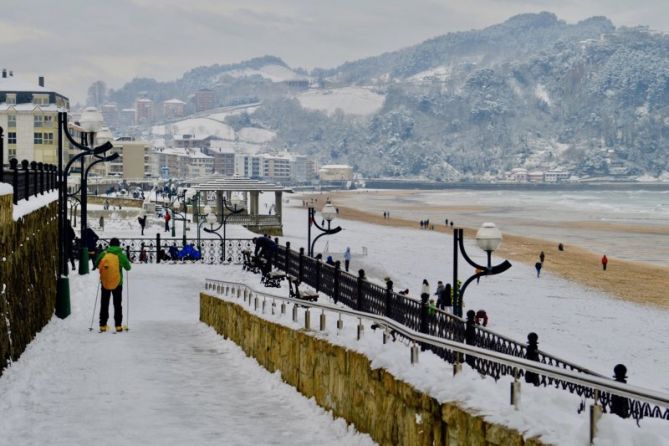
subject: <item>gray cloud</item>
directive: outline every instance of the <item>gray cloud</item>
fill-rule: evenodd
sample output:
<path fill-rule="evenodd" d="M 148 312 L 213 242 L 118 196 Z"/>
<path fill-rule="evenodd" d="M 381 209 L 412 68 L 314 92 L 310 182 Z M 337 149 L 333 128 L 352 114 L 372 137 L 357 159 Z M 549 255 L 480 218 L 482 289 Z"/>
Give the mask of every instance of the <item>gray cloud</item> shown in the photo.
<path fill-rule="evenodd" d="M 0 25 L 0 49 L 6 66 L 22 76 L 32 78 L 44 73 L 49 84 L 74 100 L 83 100 L 88 84 L 100 78 L 114 88 L 134 77 L 154 77 L 161 80 L 174 79 L 193 66 L 235 62 L 269 53 L 281 57 L 289 64 L 306 68 L 327 67 L 411 45 L 444 33 L 484 27 L 500 22 L 517 13 L 550 10 L 566 21 L 573 22 L 595 15 L 606 15 L 618 26 L 647 25 L 654 29 L 669 32 L 669 3 L 664 0 L 592 0 L 588 2 L 573 0 L 472 0 L 465 2 L 441 0 L 341 0 L 336 1 L 298 0 L 71 0 L 60 2 L 49 0 L 23 0 L 4 10 Z"/>

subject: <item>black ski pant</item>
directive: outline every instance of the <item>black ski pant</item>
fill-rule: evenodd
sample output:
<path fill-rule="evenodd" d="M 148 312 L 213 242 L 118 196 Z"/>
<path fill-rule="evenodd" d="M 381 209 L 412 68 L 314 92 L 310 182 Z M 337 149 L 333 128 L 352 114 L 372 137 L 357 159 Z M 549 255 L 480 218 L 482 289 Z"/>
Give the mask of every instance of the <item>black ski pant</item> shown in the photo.
<path fill-rule="evenodd" d="M 100 326 L 106 326 L 109 316 L 109 309 L 110 295 L 113 296 L 114 316 L 115 326 L 121 326 L 123 317 L 122 312 L 122 285 L 120 285 L 113 290 L 108 290 L 101 286 L 101 295 L 100 318 Z"/>

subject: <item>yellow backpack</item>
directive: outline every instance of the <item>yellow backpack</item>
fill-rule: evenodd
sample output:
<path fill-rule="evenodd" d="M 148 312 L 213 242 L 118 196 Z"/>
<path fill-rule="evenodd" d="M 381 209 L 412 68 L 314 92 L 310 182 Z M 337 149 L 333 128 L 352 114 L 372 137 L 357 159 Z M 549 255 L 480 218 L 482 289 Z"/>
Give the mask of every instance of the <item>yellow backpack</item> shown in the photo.
<path fill-rule="evenodd" d="M 113 290 L 118 287 L 121 281 L 119 257 L 112 253 L 106 252 L 98 264 L 98 268 L 100 276 L 100 280 L 103 287 L 107 290 Z"/>

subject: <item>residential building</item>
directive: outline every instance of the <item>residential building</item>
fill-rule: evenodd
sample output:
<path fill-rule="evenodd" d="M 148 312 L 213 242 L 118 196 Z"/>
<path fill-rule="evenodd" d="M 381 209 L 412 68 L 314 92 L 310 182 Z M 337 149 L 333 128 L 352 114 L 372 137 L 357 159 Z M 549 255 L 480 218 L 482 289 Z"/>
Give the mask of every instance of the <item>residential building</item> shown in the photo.
<path fill-rule="evenodd" d="M 544 173 L 544 181 L 548 183 L 554 183 L 568 180 L 570 177 L 570 173 L 560 170 L 551 170 Z"/>
<path fill-rule="evenodd" d="M 527 175 L 528 181 L 531 183 L 539 183 L 544 182 L 544 172 L 540 171 L 532 171 L 534 172 L 529 172 Z"/>
<path fill-rule="evenodd" d="M 171 178 L 193 178 L 212 174 L 214 170 L 214 158 L 203 153 L 197 148 L 166 148 L 153 151 L 151 163 L 153 164 L 151 171 L 165 172 Z"/>
<path fill-rule="evenodd" d="M 216 107 L 216 96 L 214 90 L 204 88 L 197 91 L 194 95 L 193 99 L 195 106 L 196 112 L 199 112 L 212 109 Z"/>
<path fill-rule="evenodd" d="M 115 103 L 108 103 L 101 106 L 101 112 L 107 125 L 113 128 L 117 128 L 120 123 L 120 116 L 118 108 Z"/>
<path fill-rule="evenodd" d="M 235 155 L 235 165 L 234 174 L 238 176 L 253 178 L 260 178 L 265 175 L 263 169 L 264 165 L 260 156 L 256 155 L 241 153 Z"/>
<path fill-rule="evenodd" d="M 320 181 L 349 181 L 353 179 L 353 170 L 351 166 L 347 165 L 323 165 L 319 170 Z"/>
<path fill-rule="evenodd" d="M 185 116 L 185 107 L 186 103 L 178 99 L 174 98 L 163 102 L 163 117 L 168 120 L 177 118 Z"/>
<path fill-rule="evenodd" d="M 112 153 L 118 153 L 119 157 L 115 160 L 107 163 L 108 170 L 107 174 L 117 176 L 121 176 L 125 179 L 140 179 L 152 176 L 150 153 L 150 146 L 146 141 L 126 140 L 116 140 L 111 142 L 113 143 Z"/>
<path fill-rule="evenodd" d="M 287 154 L 275 155 L 271 155 L 265 154 L 260 156 L 262 164 L 261 176 L 264 178 L 269 179 L 275 182 L 288 182 L 292 179 L 291 170 L 291 157 Z"/>
<path fill-rule="evenodd" d="M 5 156 L 1 163 L 8 163 L 9 159 L 14 158 L 53 164 L 57 164 L 58 130 L 58 111 L 69 111 L 69 98 L 45 87 L 44 77 L 40 76 L 36 84 L 32 84 L 14 77 L 13 72 L 3 69 L 0 81 L 0 125 L 5 131 Z"/>
<path fill-rule="evenodd" d="M 235 173 L 235 149 L 231 147 L 211 147 L 205 151 L 209 155 L 213 157 L 214 161 L 214 172 L 226 176 L 233 176 Z"/>
<path fill-rule="evenodd" d="M 144 124 L 153 122 L 154 118 L 153 100 L 146 98 L 141 98 L 136 101 L 135 105 L 136 111 L 136 124 Z"/>
<path fill-rule="evenodd" d="M 133 108 L 127 108 L 121 110 L 120 115 L 120 126 L 125 127 L 135 126 L 137 119 L 137 110 Z"/>

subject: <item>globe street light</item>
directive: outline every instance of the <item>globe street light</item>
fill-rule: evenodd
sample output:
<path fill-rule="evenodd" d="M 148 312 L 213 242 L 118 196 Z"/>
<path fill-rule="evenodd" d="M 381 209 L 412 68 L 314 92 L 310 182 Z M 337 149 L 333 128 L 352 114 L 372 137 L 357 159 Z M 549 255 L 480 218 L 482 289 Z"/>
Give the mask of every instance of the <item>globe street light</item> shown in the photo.
<path fill-rule="evenodd" d="M 455 228 L 453 237 L 454 245 L 453 278 L 453 309 L 456 316 L 462 317 L 463 296 L 467 287 L 473 280 L 485 275 L 493 275 L 502 273 L 511 267 L 511 263 L 506 260 L 495 266 L 491 266 L 491 260 L 492 252 L 498 248 L 502 240 L 502 235 L 498 228 L 492 223 L 484 223 L 478 231 L 476 235 L 477 246 L 487 253 L 487 265 L 483 266 L 478 264 L 471 259 L 465 250 L 464 245 L 464 232 L 462 228 Z M 461 252 L 465 260 L 472 266 L 478 270 L 475 274 L 468 278 L 460 288 L 458 285 L 458 253 Z"/>
<path fill-rule="evenodd" d="M 219 237 L 222 243 L 222 261 L 224 262 L 227 260 L 226 255 L 226 230 L 228 219 L 232 216 L 240 213 L 244 211 L 243 202 L 239 200 L 232 199 L 233 204 L 231 208 L 225 196 L 222 198 L 221 222 L 215 230 L 212 226 L 219 221 L 214 213 L 207 214 L 207 222 L 210 223 L 210 229 L 204 228 L 204 232 L 212 233 Z M 223 237 L 217 232 L 222 226 L 223 228 Z M 239 204 L 241 207 L 237 208 Z"/>
<path fill-rule="evenodd" d="M 331 228 L 331 224 L 337 214 L 336 209 L 329 200 L 328 200 L 321 210 L 321 215 L 326 222 L 327 220 L 327 228 L 320 226 L 315 220 L 315 210 L 312 206 L 308 208 L 308 255 L 313 257 L 314 253 L 314 245 L 319 238 L 325 235 L 331 235 L 339 232 L 343 229 L 339 226 L 335 228 Z M 311 227 L 313 225 L 322 232 L 311 242 Z"/>

